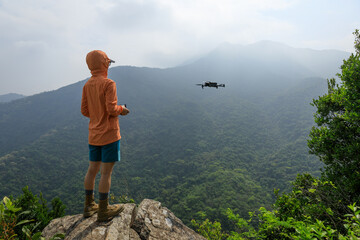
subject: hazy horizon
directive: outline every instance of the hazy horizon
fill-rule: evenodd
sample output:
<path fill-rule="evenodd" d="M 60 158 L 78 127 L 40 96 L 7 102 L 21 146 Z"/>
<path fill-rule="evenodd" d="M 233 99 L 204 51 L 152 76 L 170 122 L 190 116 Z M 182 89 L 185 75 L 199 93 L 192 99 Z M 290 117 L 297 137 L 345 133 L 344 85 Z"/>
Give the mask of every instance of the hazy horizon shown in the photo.
<path fill-rule="evenodd" d="M 261 40 L 256 42 L 248 44 L 235 44 L 227 42 L 220 43 L 218 46 L 208 52 L 203 54 L 200 56 L 196 56 L 190 57 L 182 63 L 180 63 L 174 66 L 162 67 L 141 66 L 129 65 L 123 64 L 125 65 L 120 65 L 114 66 L 114 64 L 112 64 L 111 68 L 116 67 L 126 66 L 137 67 L 144 67 L 151 68 L 164 69 L 182 66 L 193 63 L 200 59 L 205 57 L 221 48 L 221 47 L 226 46 L 234 47 L 235 48 L 240 47 L 244 47 L 244 48 L 258 45 L 264 43 L 268 43 L 280 46 L 287 47 L 291 49 L 298 50 L 306 50 L 317 51 L 320 53 L 324 51 L 335 51 L 347 53 L 350 55 L 350 52 L 340 50 L 336 49 L 324 49 L 320 50 L 308 48 L 304 48 L 298 47 L 300 48 L 289 46 L 288 44 L 274 41 L 270 40 Z M 89 72 L 87 76 L 81 79 L 78 79 L 73 82 L 62 85 L 53 89 L 47 89 L 42 91 L 30 93 L 31 94 L 27 94 L 16 92 L 14 92 L 0 93 L 0 97 L 1 96 L 9 94 L 17 94 L 25 96 L 29 96 L 34 95 L 40 93 L 56 90 L 60 88 L 65 87 L 72 84 L 90 77 L 91 73 Z M 332 77 L 336 77 L 332 75 L 326 77 L 322 76 L 323 78 Z"/>
<path fill-rule="evenodd" d="M 0 0 L 0 29 L 2 33 L 0 48 L 2 55 L 0 62 L 0 69 L 2 73 L 0 94 L 13 93 L 30 95 L 59 88 L 86 78 L 90 75 L 85 62 L 86 53 L 94 49 L 101 49 L 117 62 L 113 66 L 129 66 L 165 68 L 177 66 L 191 59 L 195 59 L 213 50 L 225 41 L 234 44 L 248 45 L 265 40 L 279 42 L 295 48 L 308 48 L 316 50 L 331 49 L 352 52 L 354 39 L 352 32 L 360 26 L 360 21 L 357 17 L 360 7 L 360 2 L 355 0 L 320 0 L 315 2 L 308 0 L 277 0 L 273 1 L 259 0 L 252 1 L 238 0 L 213 1 L 205 0 L 186 1 L 142 0 L 110 0 L 94 1 L 80 0 L 75 2 L 68 0 L 61 1 L 29 0 L 12 1 Z"/>

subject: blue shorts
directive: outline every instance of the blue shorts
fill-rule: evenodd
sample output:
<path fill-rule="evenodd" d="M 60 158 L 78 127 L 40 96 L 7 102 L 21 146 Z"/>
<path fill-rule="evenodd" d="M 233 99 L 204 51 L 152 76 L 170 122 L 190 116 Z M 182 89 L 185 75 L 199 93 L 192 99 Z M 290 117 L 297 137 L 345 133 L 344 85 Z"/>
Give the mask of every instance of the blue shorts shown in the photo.
<path fill-rule="evenodd" d="M 89 143 L 89 160 L 92 161 L 97 162 L 99 161 L 107 163 L 120 161 L 120 140 L 119 140 L 112 143 L 102 146 L 98 146 L 90 145 Z"/>

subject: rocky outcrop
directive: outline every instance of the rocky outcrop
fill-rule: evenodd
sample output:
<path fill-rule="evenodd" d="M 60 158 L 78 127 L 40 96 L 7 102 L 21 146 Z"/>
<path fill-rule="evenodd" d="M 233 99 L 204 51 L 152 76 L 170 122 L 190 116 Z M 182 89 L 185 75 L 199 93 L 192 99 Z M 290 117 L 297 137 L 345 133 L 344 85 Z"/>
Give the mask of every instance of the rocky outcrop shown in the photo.
<path fill-rule="evenodd" d="M 42 234 L 47 240 L 57 233 L 64 233 L 66 240 L 76 239 L 107 240 L 206 240 L 204 238 L 183 224 L 181 220 L 176 217 L 170 210 L 162 206 L 160 202 L 144 199 L 137 208 L 135 204 L 124 204 L 125 210 L 112 220 L 105 223 L 100 223 L 96 222 L 97 215 L 84 219 L 81 214 L 71 216 L 67 216 L 52 220 L 47 227 L 43 230 Z"/>

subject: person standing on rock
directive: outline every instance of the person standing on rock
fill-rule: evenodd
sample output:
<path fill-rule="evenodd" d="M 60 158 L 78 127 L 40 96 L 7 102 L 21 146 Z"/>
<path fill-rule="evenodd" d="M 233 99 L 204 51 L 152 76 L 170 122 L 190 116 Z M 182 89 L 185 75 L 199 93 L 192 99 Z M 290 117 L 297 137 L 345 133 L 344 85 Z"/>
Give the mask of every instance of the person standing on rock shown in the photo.
<path fill-rule="evenodd" d="M 118 115 L 126 115 L 130 112 L 125 106 L 117 105 L 117 96 L 116 85 L 114 81 L 107 78 L 109 65 L 113 62 L 103 51 L 95 50 L 88 53 L 86 57 L 86 62 L 91 72 L 92 76 L 85 84 L 83 88 L 81 104 L 81 113 L 90 119 L 89 124 L 89 134 L 88 138 L 89 144 L 89 166 L 84 180 L 85 196 L 85 204 L 83 217 L 89 217 L 98 212 L 97 221 L 101 222 L 110 220 L 124 209 L 121 205 L 109 205 L 108 203 L 112 171 L 116 162 L 120 161 L 120 139 L 121 139 Z M 95 177 L 101 169 L 101 176 L 99 184 L 99 206 L 94 202 L 94 193 Z"/>

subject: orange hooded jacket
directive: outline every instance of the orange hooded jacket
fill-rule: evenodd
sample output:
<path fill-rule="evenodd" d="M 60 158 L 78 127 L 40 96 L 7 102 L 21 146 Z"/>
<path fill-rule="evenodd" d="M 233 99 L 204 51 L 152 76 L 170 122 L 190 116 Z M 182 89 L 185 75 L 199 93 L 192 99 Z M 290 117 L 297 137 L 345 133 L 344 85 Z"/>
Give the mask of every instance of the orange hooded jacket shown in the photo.
<path fill-rule="evenodd" d="M 90 145 L 102 146 L 116 141 L 121 138 L 118 117 L 122 111 L 122 106 L 117 105 L 117 99 L 116 86 L 115 82 L 107 77 L 110 60 L 105 53 L 99 50 L 95 50 L 88 53 L 86 59 L 87 65 L 91 72 L 92 76 L 85 84 L 83 88 L 81 106 L 81 113 L 90 119 L 89 124 L 89 135 L 88 140 Z"/>

